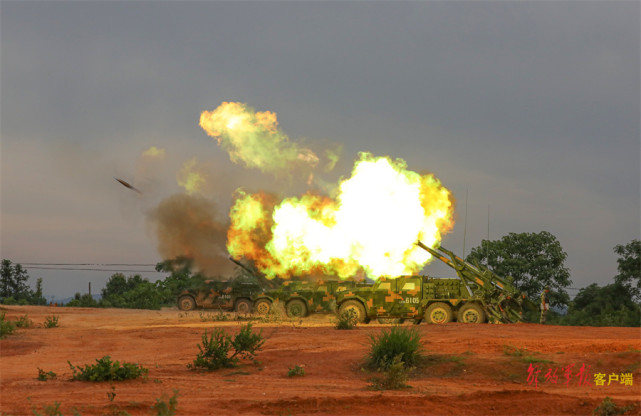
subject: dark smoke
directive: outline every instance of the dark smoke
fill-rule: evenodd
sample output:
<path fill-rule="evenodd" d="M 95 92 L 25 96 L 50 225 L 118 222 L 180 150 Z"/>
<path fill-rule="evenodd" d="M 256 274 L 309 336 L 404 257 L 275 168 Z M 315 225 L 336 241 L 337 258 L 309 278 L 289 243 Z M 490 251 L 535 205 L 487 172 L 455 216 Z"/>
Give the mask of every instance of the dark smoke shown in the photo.
<path fill-rule="evenodd" d="M 192 196 L 185 194 L 176 194 L 162 201 L 159 206 L 149 213 L 148 219 L 154 228 L 158 239 L 158 250 L 165 261 L 181 256 L 192 259 L 198 271 L 211 278 L 221 277 L 226 278 L 232 275 L 234 265 L 229 261 L 226 246 L 227 231 L 229 224 L 225 221 L 221 221 L 216 205 L 211 201 L 199 196 Z"/>

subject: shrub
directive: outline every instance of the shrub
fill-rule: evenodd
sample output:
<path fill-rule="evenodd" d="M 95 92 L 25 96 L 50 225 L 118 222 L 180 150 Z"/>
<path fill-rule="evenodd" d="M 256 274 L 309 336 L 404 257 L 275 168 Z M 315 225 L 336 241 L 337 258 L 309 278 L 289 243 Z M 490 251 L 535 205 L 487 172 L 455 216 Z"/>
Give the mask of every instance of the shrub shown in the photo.
<path fill-rule="evenodd" d="M 198 344 L 199 352 L 196 359 L 191 364 L 187 364 L 189 369 L 203 369 L 209 371 L 236 366 L 240 358 L 255 360 L 256 351 L 260 349 L 265 342 L 262 336 L 262 331 L 254 334 L 251 330 L 251 324 L 241 327 L 240 331 L 232 341 L 232 337 L 219 328 L 214 329 L 213 333 L 208 337 L 206 331 L 202 337 L 202 345 Z"/>
<path fill-rule="evenodd" d="M 12 334 L 15 329 L 15 324 L 12 322 L 7 320 L 5 316 L 5 312 L 1 312 L 3 313 L 0 313 L 0 338 L 4 338 L 6 336 Z"/>
<path fill-rule="evenodd" d="M 610 416 L 621 415 L 632 409 L 632 406 L 625 406 L 620 407 L 615 404 L 610 397 L 606 396 L 600 405 L 593 410 L 593 415 L 602 416 Z"/>
<path fill-rule="evenodd" d="M 394 357 L 389 366 L 385 369 L 379 369 L 380 376 L 376 376 L 372 378 L 370 388 L 376 390 L 396 390 L 411 387 L 406 384 L 409 374 L 415 367 L 407 367 L 402 360 L 402 354 L 399 354 Z"/>
<path fill-rule="evenodd" d="M 370 335 L 371 350 L 369 354 L 367 363 L 369 368 L 375 370 L 381 370 L 385 371 L 391 367 L 397 356 L 399 360 L 406 368 L 412 367 L 418 364 L 422 357 L 422 348 L 420 342 L 420 334 L 416 328 L 409 329 L 399 326 L 395 326 L 389 330 L 383 330 L 378 337 Z"/>
<path fill-rule="evenodd" d="M 58 327 L 59 325 L 59 317 L 55 315 L 45 317 L 44 326 L 46 328 L 51 328 Z"/>
<path fill-rule="evenodd" d="M 38 367 L 38 375 L 37 379 L 40 381 L 44 381 L 56 379 L 57 378 L 57 374 L 55 372 L 51 371 L 46 372 Z"/>
<path fill-rule="evenodd" d="M 105 356 L 100 359 L 96 359 L 96 365 L 91 365 L 87 364 L 84 368 L 73 366 L 68 360 L 68 363 L 73 373 L 73 380 L 90 381 L 120 381 L 130 379 L 135 379 L 147 374 L 148 370 L 141 365 L 124 362 L 121 366 L 118 361 L 112 362 L 110 356 Z"/>
<path fill-rule="evenodd" d="M 357 326 L 358 320 L 357 312 L 353 309 L 347 309 L 340 314 L 337 322 L 335 328 L 341 330 L 347 330 L 355 328 Z"/>
<path fill-rule="evenodd" d="M 173 396 L 169 397 L 164 393 L 161 398 L 156 398 L 156 403 L 152 406 L 152 410 L 155 411 L 157 416 L 172 416 L 176 414 L 177 406 L 177 400 L 179 391 L 176 388 L 172 391 L 174 392 Z"/>
<path fill-rule="evenodd" d="M 24 315 L 16 320 L 15 325 L 19 328 L 29 328 L 29 327 L 33 326 L 33 321 L 29 319 L 27 315 Z"/>
<path fill-rule="evenodd" d="M 288 368 L 288 372 L 287 376 L 289 377 L 302 376 L 306 375 L 305 374 L 304 364 L 303 366 L 296 365 L 296 366 L 292 368 Z"/>

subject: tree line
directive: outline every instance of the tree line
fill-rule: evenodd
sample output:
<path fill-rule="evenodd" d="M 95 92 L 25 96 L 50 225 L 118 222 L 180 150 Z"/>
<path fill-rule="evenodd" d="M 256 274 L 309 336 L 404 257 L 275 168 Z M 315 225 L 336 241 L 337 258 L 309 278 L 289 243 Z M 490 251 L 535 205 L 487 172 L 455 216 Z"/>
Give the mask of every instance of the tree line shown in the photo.
<path fill-rule="evenodd" d="M 616 245 L 613 250 L 617 256 L 618 272 L 611 283 L 601 286 L 593 284 L 581 289 L 572 300 L 566 290 L 572 283 L 569 269 L 564 265 L 567 255 L 554 235 L 545 231 L 538 233 L 511 233 L 497 241 L 483 240 L 479 246 L 472 249 L 466 260 L 489 268 L 499 275 L 511 278 L 514 285 L 531 299 L 537 300 L 545 287 L 549 288 L 549 301 L 553 309 L 548 315 L 548 323 L 562 325 L 613 326 L 641 326 L 641 241 L 636 239 L 625 245 Z M 102 292 L 102 298 L 96 301 L 91 295 L 78 293 L 66 306 L 153 309 L 174 305 L 178 294 L 182 291 L 202 284 L 206 277 L 199 273 L 192 273 L 193 265 L 190 259 L 182 257 L 158 263 L 155 270 L 170 273 L 165 279 L 153 283 L 137 275 L 127 276 L 119 272 L 111 276 Z M 20 265 L 3 259 L 0 280 L 0 300 L 5 304 L 17 303 L 42 305 L 46 304 L 42 291 L 42 279 L 37 279 L 35 291 L 26 283 L 29 277 L 26 270 Z M 526 316 L 530 322 L 537 322 L 538 310 L 526 310 Z M 247 274 L 240 269 L 234 278 L 247 278 Z"/>

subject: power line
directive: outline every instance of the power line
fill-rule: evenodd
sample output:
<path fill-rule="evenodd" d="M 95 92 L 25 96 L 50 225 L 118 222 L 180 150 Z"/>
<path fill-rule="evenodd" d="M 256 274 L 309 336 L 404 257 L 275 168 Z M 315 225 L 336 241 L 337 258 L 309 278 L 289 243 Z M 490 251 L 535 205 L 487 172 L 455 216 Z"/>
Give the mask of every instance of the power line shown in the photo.
<path fill-rule="evenodd" d="M 85 268 L 75 268 L 53 267 L 29 267 L 29 269 L 44 270 L 54 270 L 77 271 L 97 271 L 120 272 L 124 272 L 147 273 L 159 273 L 158 271 L 152 270 L 139 270 L 131 269 L 133 270 L 111 269 Z"/>
<path fill-rule="evenodd" d="M 139 266 L 144 267 L 154 266 L 157 264 L 141 263 L 51 263 L 35 262 L 27 263 L 23 262 L 21 263 L 17 262 L 17 264 L 26 265 L 35 265 L 58 266 L 128 266 L 126 267 L 133 266 Z"/>

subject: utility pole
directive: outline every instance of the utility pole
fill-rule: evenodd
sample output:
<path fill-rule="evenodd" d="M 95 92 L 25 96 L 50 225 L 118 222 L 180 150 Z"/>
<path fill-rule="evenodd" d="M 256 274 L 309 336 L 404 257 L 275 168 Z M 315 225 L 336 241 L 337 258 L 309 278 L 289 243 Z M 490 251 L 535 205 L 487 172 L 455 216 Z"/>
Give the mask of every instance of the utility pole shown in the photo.
<path fill-rule="evenodd" d="M 464 228 L 463 245 L 463 259 L 465 259 L 466 240 L 466 236 L 467 216 L 468 196 L 468 188 L 466 188 L 465 210 Z"/>

